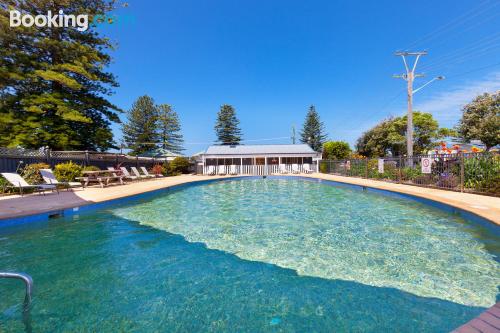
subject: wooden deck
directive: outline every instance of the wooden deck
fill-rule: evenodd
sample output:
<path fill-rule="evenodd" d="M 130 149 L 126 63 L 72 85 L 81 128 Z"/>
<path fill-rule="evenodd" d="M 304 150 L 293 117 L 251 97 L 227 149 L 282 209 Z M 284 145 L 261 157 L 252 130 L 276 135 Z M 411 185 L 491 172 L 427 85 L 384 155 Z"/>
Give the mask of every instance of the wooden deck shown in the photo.
<path fill-rule="evenodd" d="M 500 333 L 500 302 L 497 302 L 496 304 L 487 310 L 477 317 L 465 324 L 452 331 L 452 333 Z"/>

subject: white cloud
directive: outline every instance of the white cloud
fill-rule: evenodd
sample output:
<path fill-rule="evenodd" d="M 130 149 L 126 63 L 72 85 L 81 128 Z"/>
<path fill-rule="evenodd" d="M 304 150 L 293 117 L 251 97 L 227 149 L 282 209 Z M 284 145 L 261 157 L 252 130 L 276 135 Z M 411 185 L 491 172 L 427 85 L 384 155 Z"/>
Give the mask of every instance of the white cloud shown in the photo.
<path fill-rule="evenodd" d="M 475 97 L 480 94 L 487 92 L 493 92 L 500 89 L 500 72 L 494 72 L 487 75 L 485 79 L 465 82 L 466 83 L 454 87 L 448 91 L 436 94 L 430 98 L 420 103 L 415 103 L 415 110 L 432 113 L 435 118 L 439 121 L 441 125 L 448 126 L 456 124 L 461 116 L 461 110 L 463 106 L 471 101 Z"/>

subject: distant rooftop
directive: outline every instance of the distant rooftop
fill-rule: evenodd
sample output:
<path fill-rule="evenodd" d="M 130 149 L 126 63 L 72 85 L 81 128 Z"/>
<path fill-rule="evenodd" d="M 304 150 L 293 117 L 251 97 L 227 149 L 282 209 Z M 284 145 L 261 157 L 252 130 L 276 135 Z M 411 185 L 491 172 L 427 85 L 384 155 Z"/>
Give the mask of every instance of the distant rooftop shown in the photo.
<path fill-rule="evenodd" d="M 177 153 L 172 152 L 169 150 L 162 148 L 155 148 L 151 150 L 142 154 L 141 155 L 141 156 L 148 157 L 155 157 L 159 158 L 164 157 L 182 157 L 182 155 Z"/>
<path fill-rule="evenodd" d="M 269 145 L 237 145 L 233 146 L 225 145 L 214 145 L 209 147 L 205 153 L 205 155 L 250 155 L 267 154 L 265 155 L 274 154 L 278 155 L 281 154 L 285 155 L 294 154 L 317 154 L 311 147 L 306 144 L 281 144 L 275 145 L 271 144 Z"/>

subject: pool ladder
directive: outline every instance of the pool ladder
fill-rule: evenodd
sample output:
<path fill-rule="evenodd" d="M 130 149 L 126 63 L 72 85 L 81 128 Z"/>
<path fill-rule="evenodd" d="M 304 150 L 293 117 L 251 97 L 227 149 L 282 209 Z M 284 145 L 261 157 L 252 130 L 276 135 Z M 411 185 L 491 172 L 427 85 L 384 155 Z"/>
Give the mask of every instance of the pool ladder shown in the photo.
<path fill-rule="evenodd" d="M 25 298 L 24 303 L 25 307 L 30 305 L 32 298 L 33 284 L 33 280 L 30 275 L 24 273 L 2 272 L 0 272 L 0 278 L 9 278 L 22 280 L 25 284 L 26 289 L 25 290 Z"/>

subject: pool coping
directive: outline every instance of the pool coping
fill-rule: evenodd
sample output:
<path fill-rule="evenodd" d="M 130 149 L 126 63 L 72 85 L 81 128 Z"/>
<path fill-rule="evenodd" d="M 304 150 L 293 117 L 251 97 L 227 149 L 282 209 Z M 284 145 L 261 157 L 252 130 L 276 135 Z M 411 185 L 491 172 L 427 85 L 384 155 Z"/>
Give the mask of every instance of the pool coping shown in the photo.
<path fill-rule="evenodd" d="M 101 208 L 110 205 L 127 202 L 131 200 L 140 200 L 168 190 L 181 188 L 187 185 L 202 184 L 212 181 L 251 178 L 262 178 L 263 176 L 242 175 L 234 176 L 207 176 L 184 175 L 162 179 L 139 182 L 121 186 L 115 186 L 103 189 L 99 188 L 87 189 L 83 192 L 87 198 L 64 202 L 63 196 L 70 196 L 64 192 L 59 195 L 53 194 L 45 196 L 32 196 L 5 198 L 0 200 L 0 211 L 9 204 L 17 201 L 14 205 L 14 212 L 0 213 L 0 227 L 13 224 L 47 220 L 53 217 L 76 214 L 84 211 Z M 487 197 L 474 194 L 453 192 L 370 180 L 358 178 L 336 176 L 325 174 L 313 173 L 315 174 L 283 175 L 276 175 L 264 176 L 271 178 L 297 178 L 313 180 L 335 186 L 343 186 L 417 201 L 451 213 L 458 214 L 467 219 L 484 224 L 500 225 L 500 198 Z M 29 208 L 29 200 L 37 203 L 38 199 L 51 203 L 51 199 L 62 199 L 63 203 L 54 201 L 52 206 L 48 205 L 39 209 L 23 208 L 23 201 Z M 485 210 L 474 201 L 476 200 L 487 200 L 494 203 L 493 207 L 487 204 Z M 92 193 L 102 194 L 90 201 L 87 197 L 92 197 Z M 78 196 L 78 192 L 68 192 L 74 195 Z M 116 189 L 126 189 L 117 193 Z M 102 195 L 103 191 L 107 191 L 106 195 Z M 89 195 L 87 191 L 93 191 Z"/>

